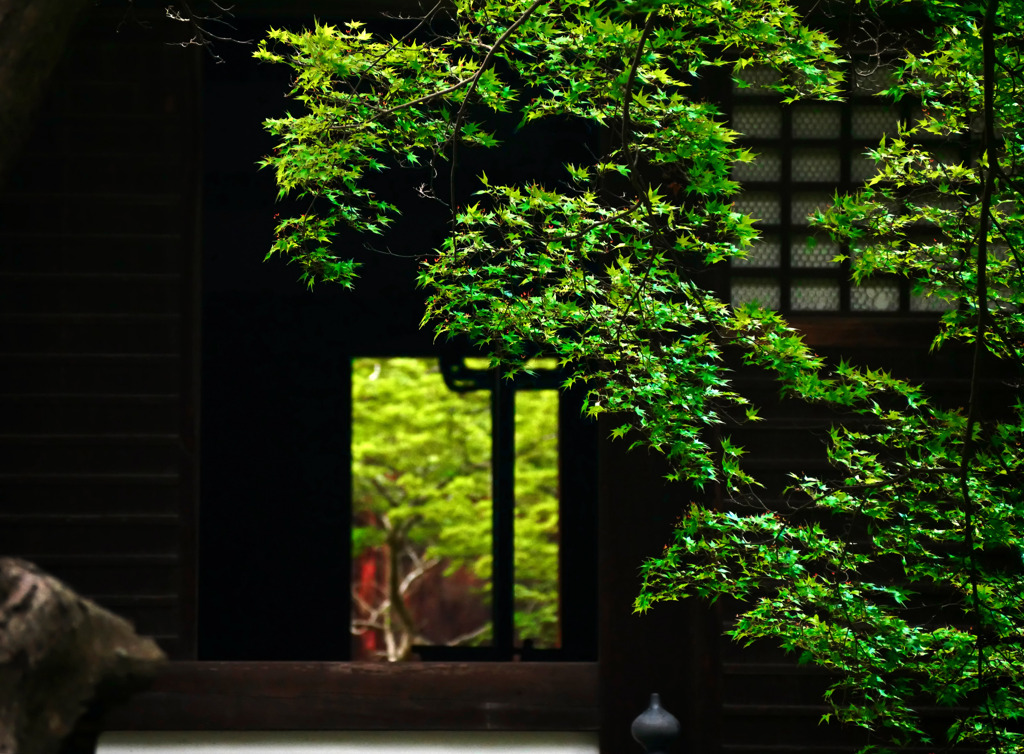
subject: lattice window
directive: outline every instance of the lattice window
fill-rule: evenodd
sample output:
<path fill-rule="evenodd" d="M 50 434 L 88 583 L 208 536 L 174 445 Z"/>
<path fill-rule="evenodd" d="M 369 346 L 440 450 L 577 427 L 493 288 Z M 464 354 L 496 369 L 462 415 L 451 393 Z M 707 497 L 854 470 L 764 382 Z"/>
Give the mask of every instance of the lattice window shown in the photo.
<path fill-rule="evenodd" d="M 840 103 L 802 102 L 783 107 L 777 94 L 769 88 L 775 74 L 765 67 L 753 67 L 740 72 L 746 86 L 734 85 L 729 104 L 732 127 L 743 134 L 744 141 L 758 156 L 753 162 L 737 165 L 732 176 L 746 186 L 735 207 L 758 218 L 762 237 L 744 258 L 731 261 L 730 297 L 734 305 L 755 300 L 767 306 L 795 312 L 928 312 L 947 307 L 941 300 L 913 294 L 907 280 L 885 279 L 867 281 L 859 286 L 850 284 L 846 249 L 809 227 L 808 215 L 828 205 L 837 190 L 844 193 L 875 174 L 874 164 L 864 152 L 877 146 L 882 135 L 895 133 L 899 123 L 912 120 L 916 112 L 912 103 L 886 104 L 873 95 L 890 85 L 889 71 L 880 67 L 856 69 L 850 78 L 847 101 Z M 935 145 L 939 158 L 958 161 L 964 157 L 958 148 Z"/>

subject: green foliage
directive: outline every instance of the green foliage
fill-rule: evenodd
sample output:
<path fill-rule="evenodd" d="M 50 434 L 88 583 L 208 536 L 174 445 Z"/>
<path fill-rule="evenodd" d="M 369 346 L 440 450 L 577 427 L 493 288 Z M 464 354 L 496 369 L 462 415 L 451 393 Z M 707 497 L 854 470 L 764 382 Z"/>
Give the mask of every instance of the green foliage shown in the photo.
<path fill-rule="evenodd" d="M 436 643 L 410 609 L 410 600 L 425 575 L 438 568 L 450 574 L 462 568 L 485 584 L 491 577 L 491 519 L 490 398 L 485 392 L 455 393 L 446 388 L 435 360 L 410 358 L 364 359 L 353 363 L 353 506 L 357 524 L 353 530 L 353 551 L 356 556 L 379 547 L 387 559 L 386 589 L 370 601 L 358 593 L 355 631 L 376 630 L 383 633 L 389 659 L 405 659 L 413 643 Z M 558 532 L 557 395 L 550 390 L 516 395 L 516 487 L 515 618 L 517 634 L 545 647 L 558 644 Z M 484 623 L 459 640 L 467 641 L 485 636 L 489 626 Z"/>
<path fill-rule="evenodd" d="M 324 245 L 341 223 L 371 234 L 383 232 L 398 210 L 380 199 L 363 179 L 370 172 L 428 161 L 438 168 L 454 145 L 494 146 L 494 135 L 469 116 L 515 107 L 523 123 L 549 117 L 587 120 L 618 129 L 618 139 L 592 166 L 567 166 L 566 186 L 493 186 L 481 175 L 480 200 L 453 213 L 453 232 L 433 263 L 423 267 L 420 282 L 432 292 L 426 317 L 437 324 L 439 334 L 461 332 L 502 357 L 513 371 L 541 344 L 570 368 L 569 382 L 582 381 L 592 388 L 588 412 L 626 411 L 685 476 L 700 483 L 715 476 L 715 451 L 702 439 L 701 428 L 723 422 L 722 414 L 747 402 L 727 389 L 717 331 L 731 328 L 731 310 L 690 280 L 694 268 L 744 254 L 756 235 L 752 220 L 732 208 L 738 185 L 729 178 L 732 162 L 751 159 L 712 104 L 689 98 L 690 75 L 711 67 L 768 63 L 787 75 L 776 87 L 789 96 L 838 97 L 841 81 L 835 42 L 803 24 L 796 9 L 774 1 L 656 6 L 644 18 L 624 7 L 612 13 L 587 1 L 545 4 L 537 0 L 529 5 L 500 2 L 458 4 L 456 32 L 424 44 L 414 39 L 376 39 L 356 23 L 340 28 L 318 24 L 306 33 L 272 30 L 256 57 L 289 65 L 297 72 L 292 94 L 309 112 L 266 123 L 281 144 L 262 164 L 275 170 L 282 193 L 319 199 L 319 211 L 282 221 L 274 249 L 303 265 L 305 279 L 351 283 L 355 269 L 338 261 Z M 623 187 L 609 191 L 609 176 L 619 176 Z M 659 171 L 659 185 L 644 177 L 651 169 Z M 736 467 L 736 482 L 751 481 Z"/>
<path fill-rule="evenodd" d="M 922 292 L 950 303 L 933 346 L 966 345 L 975 352 L 972 389 L 959 408 L 940 406 L 921 389 L 879 370 L 824 362 L 778 314 L 753 306 L 732 308 L 697 283 L 698 271 L 745 254 L 756 237 L 755 219 L 736 211 L 732 166 L 752 159 L 715 105 L 694 95 L 692 77 L 725 68 L 741 84 L 742 70 L 756 63 L 774 70 L 783 99 L 842 97 L 845 62 L 839 44 L 784 0 L 711 0 L 707 2 L 458 0 L 441 33 L 380 40 L 357 25 L 272 32 L 257 56 L 292 66 L 303 114 L 267 123 L 281 145 L 263 164 L 276 170 L 281 191 L 310 198 L 316 211 L 282 222 L 275 249 L 302 264 L 308 280 L 352 281 L 354 267 L 333 257 L 329 242 L 342 224 L 370 234 L 382 233 L 397 214 L 364 180 L 370 172 L 426 164 L 451 171 L 447 196 L 454 197 L 459 146 L 492 147 L 498 140 L 489 113 L 512 111 L 523 124 L 551 117 L 604 128 L 604 147 L 589 164 L 566 165 L 564 179 L 553 185 L 492 183 L 481 174 L 474 200 L 452 211 L 452 233 L 419 275 L 430 296 L 426 318 L 440 335 L 465 334 L 515 372 L 539 349 L 560 359 L 570 383 L 586 386 L 588 414 L 613 413 L 617 429 L 666 454 L 680 479 L 721 486 L 728 500 L 722 511 L 692 505 L 665 551 L 645 564 L 638 611 L 665 599 L 733 597 L 745 605 L 733 635 L 742 642 L 766 637 L 840 674 L 829 694 L 837 716 L 900 743 L 922 744 L 921 704 L 944 705 L 955 722 L 935 747 L 966 743 L 993 751 L 1020 750 L 1024 635 L 1021 404 L 982 414 L 978 394 L 990 363 L 1018 380 L 1024 331 L 1020 280 L 1024 232 L 1020 103 L 1024 72 L 1019 43 L 1024 20 L 1022 0 L 961 3 L 921 0 L 912 7 L 928 30 L 903 32 L 884 61 L 894 78 L 883 99 L 920 101 L 923 112 L 872 149 L 877 174 L 813 219 L 847 249 L 856 283 L 880 274 L 905 276 Z M 774 374 L 785 394 L 834 407 L 859 420 L 831 430 L 828 452 L 839 479 L 793 478 L 798 509 L 766 512 L 745 506 L 756 480 L 742 467 L 742 451 L 723 431 L 758 414 L 731 386 L 726 355 Z M 849 10 L 871 14 L 902 3 L 877 1 Z M 970 151 L 974 159 L 949 160 L 946 144 Z"/>

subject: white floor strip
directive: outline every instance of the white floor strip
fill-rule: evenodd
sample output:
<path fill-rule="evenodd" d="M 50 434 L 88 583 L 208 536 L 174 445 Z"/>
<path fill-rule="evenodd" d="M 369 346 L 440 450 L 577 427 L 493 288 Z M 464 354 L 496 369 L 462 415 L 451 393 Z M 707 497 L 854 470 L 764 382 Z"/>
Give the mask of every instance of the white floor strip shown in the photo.
<path fill-rule="evenodd" d="M 598 747 L 596 733 L 527 732 L 319 732 L 206 732 L 109 732 L 101 735 L 96 754 L 596 754 Z"/>

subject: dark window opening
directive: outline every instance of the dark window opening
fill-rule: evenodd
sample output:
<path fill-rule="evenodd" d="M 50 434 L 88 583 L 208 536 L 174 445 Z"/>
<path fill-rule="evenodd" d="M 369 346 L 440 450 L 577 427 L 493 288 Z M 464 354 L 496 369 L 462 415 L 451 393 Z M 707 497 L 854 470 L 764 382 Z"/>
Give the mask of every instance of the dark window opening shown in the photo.
<path fill-rule="evenodd" d="M 354 356 L 438 356 L 430 330 L 421 328 L 424 292 L 415 287 L 418 257 L 441 244 L 449 225 L 431 202 L 409 202 L 384 246 L 393 253 L 366 253 L 359 238 L 338 238 L 363 265 L 354 291 L 322 285 L 312 292 L 296 281 L 299 271 L 277 258 L 262 262 L 273 237 L 276 187 L 271 172 L 255 170 L 254 163 L 274 147 L 261 122 L 288 109 L 289 70 L 282 66 L 252 65 L 249 49 L 224 48 L 225 66 L 205 62 L 203 93 L 204 121 L 201 451 L 198 562 L 198 655 L 202 660 L 353 660 L 351 628 L 352 526 L 351 368 Z M 440 645 L 420 656 L 557 657 L 561 659 L 593 659 L 596 655 L 596 428 L 579 417 L 579 401 L 571 395 L 558 398 L 558 583 L 557 630 L 516 636 L 513 607 L 493 624 L 493 646 L 503 649 Z M 468 197 L 477 185 L 474 175 L 485 169 L 495 181 L 564 180 L 563 161 L 582 161 L 597 135 L 569 121 L 530 124 L 529 136 L 494 150 L 464 149 L 460 156 L 459 195 Z M 389 197 L 405 194 L 420 178 L 415 171 L 388 171 L 379 189 Z M 239 36 L 259 39 L 271 25 L 308 25 L 309 19 L 278 20 L 240 19 Z M 514 538 L 509 536 L 501 557 L 514 564 Z M 374 25 L 386 31 L 405 22 L 375 20 Z M 497 590 L 505 577 L 502 565 L 491 580 Z M 490 383 L 475 392 L 489 405 Z"/>

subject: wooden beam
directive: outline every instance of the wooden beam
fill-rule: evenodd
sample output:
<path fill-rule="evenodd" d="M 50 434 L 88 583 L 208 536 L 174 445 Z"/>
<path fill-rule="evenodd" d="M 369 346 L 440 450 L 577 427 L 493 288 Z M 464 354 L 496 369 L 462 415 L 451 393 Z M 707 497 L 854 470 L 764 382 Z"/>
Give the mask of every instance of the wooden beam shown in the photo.
<path fill-rule="evenodd" d="M 790 315 L 788 319 L 791 325 L 802 333 L 807 344 L 815 348 L 837 346 L 853 347 L 860 346 L 926 349 L 932 338 L 937 334 L 939 326 L 938 317 L 934 315 L 887 317 L 861 316 L 832 316 Z"/>
<path fill-rule="evenodd" d="M 598 729 L 597 665 L 593 663 L 343 663 L 177 662 L 169 664 L 149 689 L 88 723 L 102 730 L 537 730 L 587 731 Z"/>

